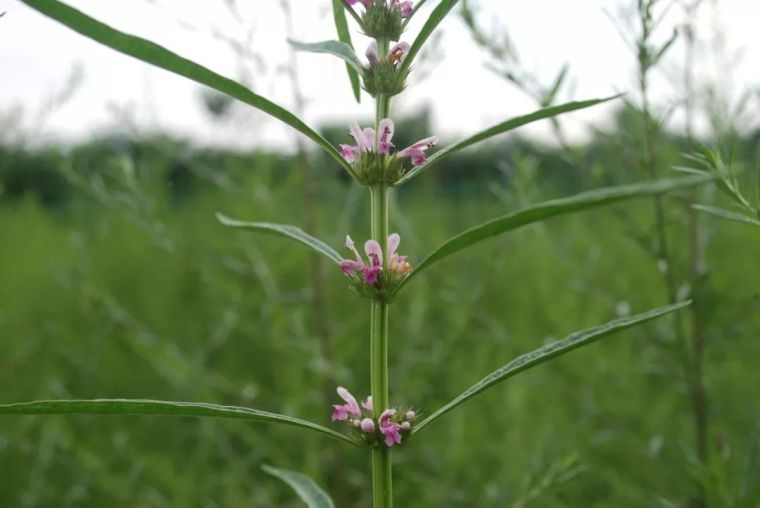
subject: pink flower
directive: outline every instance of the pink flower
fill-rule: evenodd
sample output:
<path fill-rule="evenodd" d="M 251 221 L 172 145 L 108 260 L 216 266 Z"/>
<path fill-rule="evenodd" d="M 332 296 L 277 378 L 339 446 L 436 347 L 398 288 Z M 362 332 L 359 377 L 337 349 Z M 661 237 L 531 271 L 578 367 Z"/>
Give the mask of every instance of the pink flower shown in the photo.
<path fill-rule="evenodd" d="M 399 5 L 399 9 L 403 18 L 407 18 L 411 17 L 414 11 L 413 10 L 412 2 L 407 0 L 408 1 L 402 1 Z"/>
<path fill-rule="evenodd" d="M 373 407 L 372 396 L 368 396 L 366 400 L 362 403 L 362 407 L 370 413 L 374 412 L 373 411 Z"/>
<path fill-rule="evenodd" d="M 355 398 L 344 387 L 338 387 L 337 390 L 338 395 L 346 402 L 346 404 L 340 405 L 333 405 L 334 410 L 331 419 L 333 421 L 344 421 L 349 419 L 349 415 L 360 417 L 361 413 L 359 406 Z"/>
<path fill-rule="evenodd" d="M 365 244 L 365 252 L 367 256 L 368 264 L 363 260 L 351 238 L 347 234 L 345 246 L 354 253 L 355 260 L 345 259 L 341 261 L 340 266 L 342 272 L 347 275 L 352 276 L 358 272 L 362 272 L 364 284 L 374 285 L 378 282 L 379 273 L 383 271 L 383 254 L 380 244 L 375 240 L 368 240 Z M 387 238 L 387 257 L 389 270 L 402 274 L 409 273 L 412 268 L 404 256 L 397 254 L 396 250 L 400 242 L 400 235 L 393 233 Z M 366 404 L 370 407 L 364 407 L 371 410 L 371 401 L 369 398 Z"/>
<path fill-rule="evenodd" d="M 397 156 L 403 158 L 407 157 L 411 158 L 412 164 L 416 166 L 425 163 L 427 159 L 425 151 L 438 143 L 438 139 L 435 137 L 428 137 L 406 148 L 398 153 Z"/>
<path fill-rule="evenodd" d="M 401 425 L 392 421 L 391 419 L 396 413 L 396 409 L 387 409 L 380 415 L 379 424 L 380 432 L 383 434 L 385 443 L 388 447 L 391 447 L 395 444 L 400 444 L 402 439 L 400 432 L 403 429 Z"/>
<path fill-rule="evenodd" d="M 380 64 L 379 52 L 378 48 L 377 41 L 373 39 L 370 43 L 365 53 L 369 63 L 370 67 Z"/>
<path fill-rule="evenodd" d="M 410 46 L 407 42 L 402 41 L 395 44 L 390 50 L 388 56 L 388 61 L 394 64 L 402 61 L 404 56 L 409 52 Z"/>
<path fill-rule="evenodd" d="M 359 125 L 355 123 L 350 126 L 349 133 L 358 144 L 354 145 L 340 144 L 341 154 L 348 163 L 356 163 L 362 153 L 374 153 L 402 158 L 409 157 L 414 165 L 423 164 L 427 160 L 425 151 L 439 143 L 437 137 L 430 137 L 419 141 L 395 154 L 390 153 L 391 148 L 396 146 L 391 142 L 395 131 L 394 123 L 389 117 L 381 120 L 378 134 L 371 128 L 361 129 Z"/>

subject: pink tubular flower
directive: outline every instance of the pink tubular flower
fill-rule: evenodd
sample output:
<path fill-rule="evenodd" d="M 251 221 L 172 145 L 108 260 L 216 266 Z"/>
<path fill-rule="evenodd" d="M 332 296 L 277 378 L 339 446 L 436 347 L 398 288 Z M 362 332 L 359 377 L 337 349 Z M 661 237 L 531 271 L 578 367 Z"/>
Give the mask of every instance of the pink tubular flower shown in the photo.
<path fill-rule="evenodd" d="M 392 421 L 391 419 L 396 413 L 396 409 L 387 409 L 380 415 L 379 424 L 380 432 L 383 434 L 385 443 L 388 447 L 391 447 L 395 444 L 400 444 L 402 439 L 400 432 L 402 429 L 401 425 Z"/>
<path fill-rule="evenodd" d="M 437 137 L 428 137 L 406 148 L 398 153 L 397 156 L 403 158 L 407 157 L 411 158 L 412 164 L 416 166 L 423 164 L 427 160 L 425 151 L 430 148 L 436 145 L 438 141 Z"/>
<path fill-rule="evenodd" d="M 399 4 L 399 8 L 401 15 L 403 18 L 407 18 L 411 17 L 414 11 L 413 10 L 412 2 L 407 0 L 408 1 L 403 1 Z"/>
<path fill-rule="evenodd" d="M 379 275 L 383 270 L 383 253 L 380 244 L 375 240 L 368 240 L 365 244 L 365 250 L 369 263 L 364 262 L 351 238 L 347 234 L 345 246 L 355 254 L 355 260 L 347 259 L 342 260 L 340 264 L 341 271 L 345 274 L 351 276 L 359 272 L 362 272 L 364 284 L 373 285 L 377 283 Z M 411 265 L 407 262 L 406 257 L 397 254 L 396 250 L 400 242 L 400 235 L 394 233 L 388 236 L 387 249 L 388 269 L 399 274 L 405 274 L 411 272 Z M 366 409 L 371 410 L 371 398 L 363 404 Z"/>
<path fill-rule="evenodd" d="M 410 45 L 406 42 L 402 41 L 397 43 L 392 47 L 390 49 L 388 56 L 388 61 L 395 64 L 402 61 L 404 56 L 410 51 Z"/>
<path fill-rule="evenodd" d="M 373 285 L 377 282 L 378 276 L 382 269 L 382 254 L 380 246 L 378 242 L 374 240 L 370 240 L 365 243 L 365 252 L 369 260 L 369 264 L 365 264 L 349 235 L 347 235 L 345 246 L 355 254 L 355 260 L 345 259 L 341 261 L 340 266 L 342 272 L 347 275 L 352 275 L 358 272 L 363 273 L 363 279 L 366 284 Z"/>
<path fill-rule="evenodd" d="M 349 415 L 360 417 L 361 415 L 361 411 L 355 398 L 344 387 L 338 387 L 337 390 L 338 395 L 346 402 L 346 404 L 340 405 L 333 405 L 334 410 L 331 419 L 333 421 L 344 421 L 349 419 Z"/>

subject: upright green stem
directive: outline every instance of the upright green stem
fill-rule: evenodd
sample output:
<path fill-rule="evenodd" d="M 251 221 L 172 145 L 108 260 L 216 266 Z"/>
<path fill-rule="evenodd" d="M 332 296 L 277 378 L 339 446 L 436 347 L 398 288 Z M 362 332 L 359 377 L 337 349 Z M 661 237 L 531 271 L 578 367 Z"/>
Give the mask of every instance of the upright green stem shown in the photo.
<path fill-rule="evenodd" d="M 383 410 L 389 407 L 388 376 L 388 332 L 389 306 L 386 302 L 373 301 L 371 305 L 371 391 L 374 415 L 379 416 Z M 374 508 L 392 508 L 392 478 L 391 449 L 381 444 L 380 447 L 372 449 L 372 475 Z M 389 226 L 388 199 L 388 188 L 384 183 L 371 186 L 371 237 L 378 241 L 384 254 L 387 254 L 387 242 Z M 389 116 L 390 99 L 380 94 L 377 98 L 376 121 L 376 132 L 378 132 L 380 120 Z M 388 41 L 378 40 L 379 56 L 385 59 L 388 49 Z M 383 255 L 383 269 L 387 268 L 387 255 Z"/>
<path fill-rule="evenodd" d="M 387 303 L 374 300 L 371 305 L 371 390 L 374 414 L 379 415 L 384 409 L 389 407 L 388 378 L 388 325 L 389 307 Z M 392 477 L 390 449 L 382 445 L 372 450 L 373 497 L 375 508 L 390 508 L 392 504 Z M 379 241 L 383 252 L 387 252 L 388 222 L 388 188 L 383 185 L 371 186 L 371 236 Z M 384 256 L 383 263 L 387 267 L 387 256 Z"/>

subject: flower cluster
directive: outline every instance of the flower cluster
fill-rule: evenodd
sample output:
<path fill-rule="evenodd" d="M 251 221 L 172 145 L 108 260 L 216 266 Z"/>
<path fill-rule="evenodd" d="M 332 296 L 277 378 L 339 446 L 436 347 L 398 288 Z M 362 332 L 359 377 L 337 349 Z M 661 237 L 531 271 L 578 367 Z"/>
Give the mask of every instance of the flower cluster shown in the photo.
<path fill-rule="evenodd" d="M 357 123 L 350 126 L 349 132 L 356 142 L 356 145 L 340 144 L 341 154 L 346 161 L 353 165 L 359 180 L 366 185 L 381 183 L 388 185 L 394 185 L 403 174 L 403 159 L 409 158 L 414 166 L 426 163 L 426 150 L 436 145 L 439 140 L 435 137 L 425 138 L 398 152 L 391 154 L 391 149 L 396 147 L 392 142 L 395 129 L 393 121 L 388 117 L 380 121 L 378 132 L 371 128 L 361 129 Z"/>
<path fill-rule="evenodd" d="M 363 69 L 362 77 L 365 90 L 374 97 L 378 95 L 394 96 L 402 92 L 406 85 L 406 78 L 408 74 L 408 70 L 401 73 L 401 64 L 404 58 L 410 50 L 410 46 L 407 42 L 401 41 L 391 46 L 385 59 L 380 57 L 378 43 L 373 39 L 365 52 L 369 65 Z"/>
<path fill-rule="evenodd" d="M 389 447 L 402 443 L 402 440 L 410 435 L 412 424 L 416 418 L 416 413 L 410 409 L 401 410 L 396 408 L 385 409 L 376 420 L 374 416 L 371 395 L 360 405 L 352 394 L 346 389 L 338 386 L 337 393 L 346 403 L 333 405 L 332 421 L 343 421 L 349 424 L 353 431 L 370 446 L 378 446 L 381 441 Z"/>
<path fill-rule="evenodd" d="M 373 38 L 385 38 L 389 40 L 397 41 L 403 30 L 403 19 L 411 17 L 414 11 L 412 2 L 409 0 L 346 0 L 347 4 L 352 6 L 358 3 L 362 4 L 365 9 L 362 19 L 362 24 L 365 34 Z"/>
<path fill-rule="evenodd" d="M 354 289 L 360 294 L 385 301 L 389 300 L 398 284 L 411 272 L 412 267 L 405 256 L 399 255 L 396 251 L 400 242 L 400 235 L 394 233 L 388 236 L 386 258 L 388 267 L 384 268 L 384 258 L 381 246 L 376 240 L 369 240 L 365 243 L 364 248 L 367 258 L 366 262 L 361 256 L 355 246 L 350 236 L 347 235 L 345 245 L 354 255 L 356 259 L 343 259 L 340 264 L 341 271 L 352 278 L 354 282 Z"/>

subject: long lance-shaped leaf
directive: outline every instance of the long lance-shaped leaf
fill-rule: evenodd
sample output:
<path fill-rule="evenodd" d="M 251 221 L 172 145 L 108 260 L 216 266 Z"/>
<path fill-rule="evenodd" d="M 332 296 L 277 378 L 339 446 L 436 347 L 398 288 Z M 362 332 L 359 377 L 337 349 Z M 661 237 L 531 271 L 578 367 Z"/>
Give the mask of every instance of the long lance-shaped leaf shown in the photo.
<path fill-rule="evenodd" d="M 502 381 L 556 357 L 611 335 L 617 332 L 640 324 L 687 307 L 692 302 L 688 301 L 677 304 L 652 310 L 638 315 L 618 319 L 597 327 L 573 333 L 564 339 L 540 348 L 532 352 L 520 356 L 494 371 L 469 388 L 460 395 L 436 411 L 417 425 L 413 432 L 417 433 L 430 423 L 469 399 Z"/>
<path fill-rule="evenodd" d="M 307 506 L 309 508 L 334 508 L 334 504 L 330 496 L 309 477 L 301 473 L 289 470 L 277 468 L 266 465 L 261 465 L 262 469 L 269 474 L 281 480 L 290 486 Z"/>
<path fill-rule="evenodd" d="M 353 49 L 353 46 L 350 33 L 345 11 L 345 0 L 332 0 L 334 21 L 338 37 L 340 41 L 346 44 Z M 350 65 L 346 63 L 346 67 L 353 93 L 357 102 L 361 103 L 361 90 L 359 76 L 356 70 Z"/>
<path fill-rule="evenodd" d="M 357 71 L 361 71 L 362 67 L 361 62 L 354 52 L 352 47 L 343 42 L 331 40 L 314 43 L 306 43 L 293 40 L 287 41 L 296 49 L 300 51 L 329 54 L 337 57 L 343 60 Z"/>
<path fill-rule="evenodd" d="M 82 415 L 89 414 L 120 414 L 166 416 L 217 417 L 243 419 L 257 422 L 289 425 L 311 430 L 344 442 L 356 444 L 351 438 L 323 426 L 304 420 L 284 415 L 242 407 L 201 403 L 132 399 L 96 399 L 92 400 L 50 400 L 0 405 L 0 415 L 27 415 L 50 414 Z"/>
<path fill-rule="evenodd" d="M 543 202 L 495 219 L 469 229 L 448 240 L 423 260 L 397 288 L 396 292 L 418 274 L 445 258 L 477 243 L 529 224 L 539 222 L 552 217 L 603 206 L 628 199 L 665 193 L 675 190 L 697 186 L 713 181 L 714 177 L 709 175 L 698 175 L 684 178 L 670 179 L 599 189 L 578 194 L 574 196 Z"/>
<path fill-rule="evenodd" d="M 720 208 L 704 205 L 693 205 L 693 208 L 701 212 L 706 213 L 725 219 L 733 221 L 756 226 L 760 226 L 760 221 L 750 217 L 734 212 Z"/>
<path fill-rule="evenodd" d="M 425 163 L 415 167 L 402 177 L 396 185 L 400 185 L 417 176 L 448 155 L 494 136 L 499 135 L 534 122 L 558 116 L 562 114 L 571 112 L 591 107 L 619 98 L 620 94 L 610 97 L 574 102 L 543 108 L 523 116 L 516 117 L 491 127 L 441 150 L 432 155 Z"/>
<path fill-rule="evenodd" d="M 236 228 L 244 229 L 267 234 L 272 234 L 294 240 L 329 258 L 332 261 L 339 264 L 343 258 L 331 247 L 315 237 L 309 235 L 299 228 L 295 226 L 271 223 L 255 222 L 250 222 L 242 221 L 230 218 L 220 213 L 216 213 L 216 217 L 223 225 Z"/>
<path fill-rule="evenodd" d="M 21 0 L 26 4 L 77 32 L 115 50 L 207 86 L 260 110 L 289 125 L 315 142 L 321 147 L 352 175 L 356 176 L 354 170 L 341 156 L 338 150 L 325 139 L 296 116 L 284 108 L 253 92 L 246 87 L 190 60 L 184 58 L 150 41 L 117 30 L 57 0 Z"/>
<path fill-rule="evenodd" d="M 408 71 L 416 56 L 420 51 L 429 37 L 445 17 L 458 2 L 458 0 L 442 0 L 432 12 L 430 16 L 424 24 L 405 57 L 399 70 L 397 76 L 406 76 Z"/>

